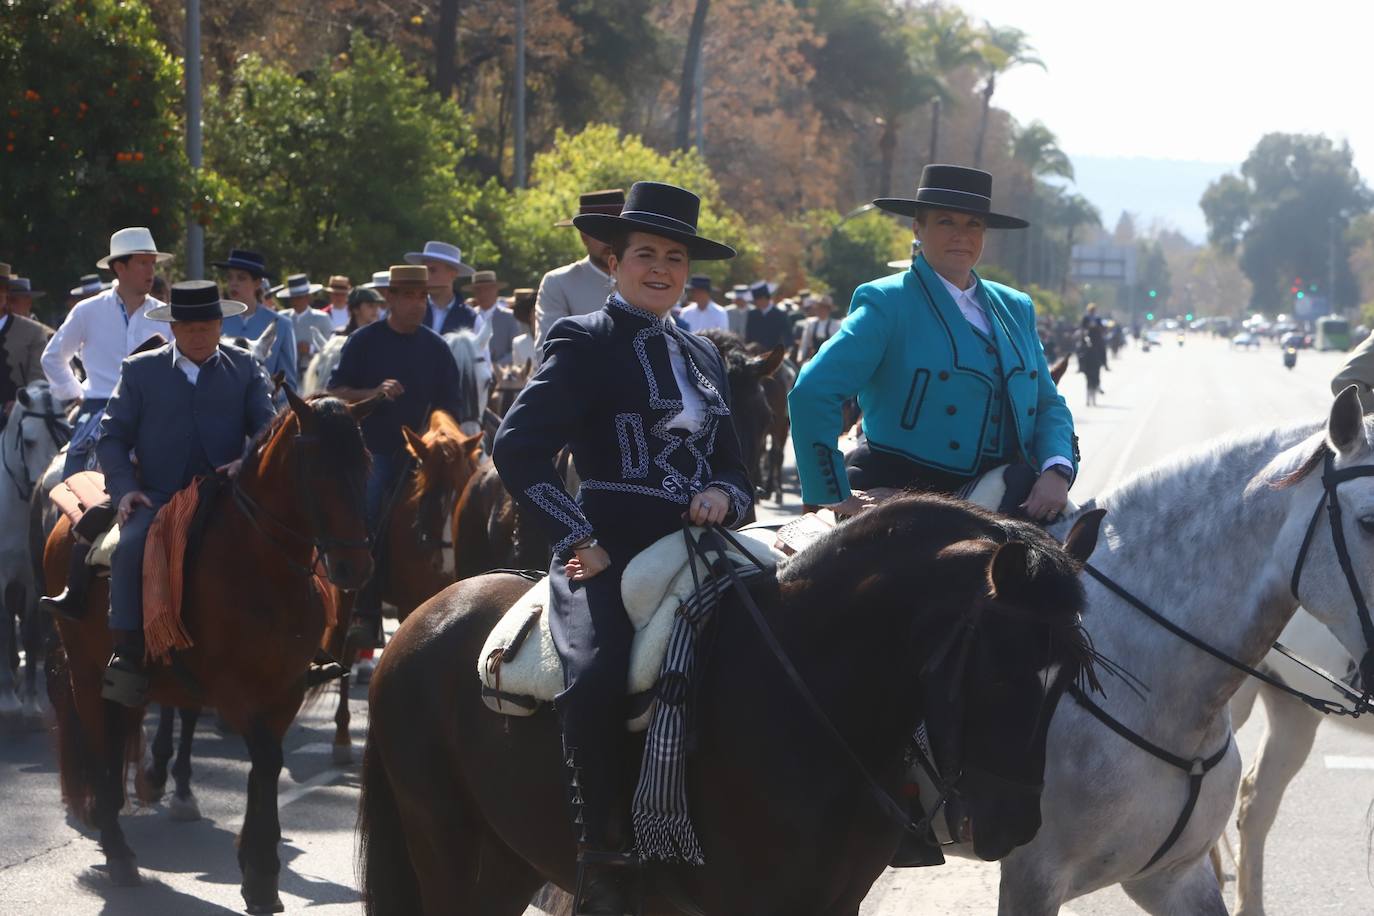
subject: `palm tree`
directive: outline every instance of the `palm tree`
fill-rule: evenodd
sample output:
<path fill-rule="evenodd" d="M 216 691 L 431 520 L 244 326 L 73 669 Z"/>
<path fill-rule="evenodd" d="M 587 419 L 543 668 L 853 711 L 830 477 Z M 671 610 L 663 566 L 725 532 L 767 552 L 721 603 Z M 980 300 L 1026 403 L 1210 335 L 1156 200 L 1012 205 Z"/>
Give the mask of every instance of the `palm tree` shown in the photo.
<path fill-rule="evenodd" d="M 1043 178 L 1058 177 L 1072 181 L 1074 177 L 1073 167 L 1067 155 L 1059 148 L 1056 136 L 1041 122 L 1035 121 L 1023 128 L 1013 124 L 1012 159 L 1022 166 L 1023 174 L 1020 199 L 1031 209 L 1028 215 L 1034 227 L 1042 212 L 1037 186 Z M 1028 281 L 1032 264 L 1030 248 L 1033 234 L 1043 234 L 1043 228 L 1035 228 L 1022 234 L 1022 247 L 1020 273 L 1022 281 Z"/>
<path fill-rule="evenodd" d="M 1079 229 L 1085 226 L 1101 228 L 1102 224 L 1100 210 L 1079 193 L 1061 193 L 1054 214 L 1054 221 L 1066 231 L 1066 247 L 1071 262 L 1075 238 Z M 1062 276 L 1060 291 L 1061 296 L 1066 293 L 1069 272 L 1066 268 Z"/>
<path fill-rule="evenodd" d="M 882 113 L 874 120 L 882 129 L 878 144 L 880 154 L 879 197 L 890 196 L 896 149 L 901 119 L 910 112 L 933 99 L 938 100 L 945 91 L 942 83 L 934 76 L 916 68 L 898 76 L 887 85 L 880 102 Z"/>
<path fill-rule="evenodd" d="M 982 93 L 983 105 L 974 154 L 974 168 L 980 168 L 990 116 L 991 100 L 996 88 L 996 82 L 999 75 L 1019 65 L 1033 65 L 1047 70 L 1045 63 L 1035 55 L 1034 48 L 1028 43 L 1026 33 L 1013 27 L 998 27 L 986 22 L 980 45 L 981 62 L 986 78 Z"/>
<path fill-rule="evenodd" d="M 916 38 L 923 61 L 943 87 L 951 74 L 965 66 L 979 66 L 983 60 L 978 43 L 979 37 L 965 13 L 956 7 L 948 7 L 936 4 L 919 10 L 919 20 Z M 941 113 L 946 91 L 931 99 L 932 120 L 929 162 L 937 162 Z"/>

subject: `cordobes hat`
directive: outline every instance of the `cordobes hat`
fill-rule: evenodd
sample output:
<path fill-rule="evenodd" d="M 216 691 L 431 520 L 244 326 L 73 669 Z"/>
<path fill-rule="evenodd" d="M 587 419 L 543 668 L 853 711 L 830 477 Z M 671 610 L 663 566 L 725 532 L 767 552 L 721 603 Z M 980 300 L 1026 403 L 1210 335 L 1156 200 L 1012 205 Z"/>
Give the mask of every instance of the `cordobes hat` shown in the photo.
<path fill-rule="evenodd" d="M 171 285 L 169 303 L 149 310 L 146 314 L 150 320 L 177 322 L 214 320 L 241 314 L 247 311 L 247 305 L 239 301 L 222 299 L 217 283 L 209 281 L 197 280 L 177 283 Z"/>
<path fill-rule="evenodd" d="M 985 171 L 953 165 L 933 164 L 924 167 L 915 198 L 882 198 L 874 200 L 873 204 L 882 210 L 907 217 L 914 217 L 920 208 L 947 210 L 981 216 L 989 228 L 1024 229 L 1030 224 L 1025 220 L 992 211 L 992 176 Z"/>
<path fill-rule="evenodd" d="M 590 214 L 619 215 L 624 206 L 626 197 L 623 189 L 617 188 L 588 192 L 580 195 L 578 215 Z M 574 226 L 574 218 L 569 217 L 556 222 L 554 226 L 565 227 Z"/>
<path fill-rule="evenodd" d="M 610 243 L 619 235 L 627 232 L 640 231 L 682 243 L 687 249 L 689 258 L 697 260 L 719 260 L 733 258 L 737 252 L 732 247 L 696 234 L 701 199 L 690 191 L 663 183 L 642 181 L 631 186 L 624 209 L 616 216 L 605 214 L 580 214 L 572 220 L 577 228 L 599 241 Z"/>

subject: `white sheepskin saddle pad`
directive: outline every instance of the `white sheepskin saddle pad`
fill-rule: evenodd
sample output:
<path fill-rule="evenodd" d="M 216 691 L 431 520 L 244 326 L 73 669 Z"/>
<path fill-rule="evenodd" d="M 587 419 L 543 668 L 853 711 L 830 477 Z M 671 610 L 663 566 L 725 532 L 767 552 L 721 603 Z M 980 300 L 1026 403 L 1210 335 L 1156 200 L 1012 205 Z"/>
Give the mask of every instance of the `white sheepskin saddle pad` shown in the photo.
<path fill-rule="evenodd" d="M 976 482 L 967 496 L 966 500 L 987 510 L 997 512 L 1008 489 L 1003 475 L 1009 465 L 1001 465 L 993 468 L 984 473 Z M 1061 513 L 1064 518 L 1077 513 L 1079 507 L 1070 499 Z"/>
<path fill-rule="evenodd" d="M 622 597 L 634 630 L 626 692 L 632 699 L 628 731 L 643 731 L 652 717 L 654 688 L 658 680 L 678 607 L 692 595 L 694 588 L 687 547 L 680 532 L 662 538 L 631 560 L 622 577 Z M 476 663 L 485 704 L 495 712 L 516 716 L 532 715 L 545 703 L 551 702 L 564 688 L 564 672 L 550 633 L 547 610 L 551 596 L 547 578 L 531 587 L 501 618 L 484 644 Z M 732 534 L 770 574 L 783 556 L 774 550 L 772 533 L 740 531 Z M 740 568 L 753 568 L 753 561 L 730 548 L 726 556 Z M 705 577 L 698 560 L 697 578 Z M 695 537 L 702 529 L 693 529 Z"/>
<path fill-rule="evenodd" d="M 114 551 L 119 542 L 120 526 L 114 523 L 93 545 L 87 555 L 86 564 L 91 567 L 106 568 L 110 567 Z"/>

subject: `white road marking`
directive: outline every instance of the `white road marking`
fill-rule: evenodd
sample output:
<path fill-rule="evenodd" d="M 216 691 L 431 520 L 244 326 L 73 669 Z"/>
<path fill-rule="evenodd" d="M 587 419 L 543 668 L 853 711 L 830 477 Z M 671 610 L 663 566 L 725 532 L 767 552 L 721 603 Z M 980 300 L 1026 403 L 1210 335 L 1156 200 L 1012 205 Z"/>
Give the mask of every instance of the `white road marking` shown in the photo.
<path fill-rule="evenodd" d="M 1374 770 L 1374 756 L 1323 755 L 1326 768 L 1330 770 Z"/>

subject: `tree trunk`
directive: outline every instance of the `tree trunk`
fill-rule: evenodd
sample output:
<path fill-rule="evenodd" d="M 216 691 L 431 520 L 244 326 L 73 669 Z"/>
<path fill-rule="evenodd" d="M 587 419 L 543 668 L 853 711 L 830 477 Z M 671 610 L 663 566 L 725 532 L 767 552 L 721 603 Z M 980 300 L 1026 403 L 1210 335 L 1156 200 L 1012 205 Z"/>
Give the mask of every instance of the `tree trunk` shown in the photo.
<path fill-rule="evenodd" d="M 983 98 L 983 104 L 980 122 L 975 147 L 973 163 L 974 168 L 981 168 L 981 164 L 990 117 L 990 107 L 991 99 L 995 90 L 996 74 L 990 73 L 987 84 L 982 94 Z"/>
<path fill-rule="evenodd" d="M 1067 287 L 1072 266 L 1072 253 L 1077 225 L 1070 223 L 1067 228 L 1066 241 L 1068 253 L 1068 265 L 1064 270 L 1061 277 L 1060 290 L 1061 298 L 1067 296 Z"/>
<path fill-rule="evenodd" d="M 442 98 L 447 99 L 452 97 L 455 87 L 457 75 L 456 59 L 457 49 L 457 25 L 460 0 L 438 0 L 438 13 L 435 40 L 435 66 L 433 88 Z"/>
<path fill-rule="evenodd" d="M 878 145 L 880 153 L 880 168 L 878 192 L 878 197 L 888 197 L 891 193 L 891 187 L 897 141 L 897 134 L 898 126 L 895 118 L 891 117 L 885 119 L 883 128 Z"/>
<path fill-rule="evenodd" d="M 697 0 L 690 27 L 684 59 L 683 71 L 680 85 L 675 138 L 675 148 L 682 150 L 690 148 L 691 123 L 697 71 L 704 37 L 704 32 L 710 0 Z"/>
<path fill-rule="evenodd" d="M 940 120 L 942 107 L 942 100 L 938 97 L 932 101 L 932 113 L 930 147 L 927 164 L 938 163 L 938 147 Z"/>

